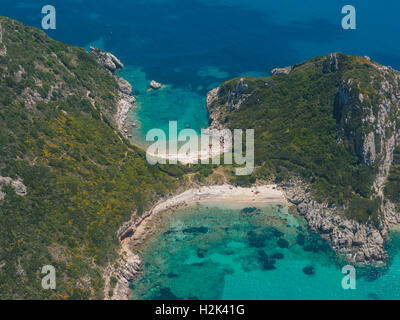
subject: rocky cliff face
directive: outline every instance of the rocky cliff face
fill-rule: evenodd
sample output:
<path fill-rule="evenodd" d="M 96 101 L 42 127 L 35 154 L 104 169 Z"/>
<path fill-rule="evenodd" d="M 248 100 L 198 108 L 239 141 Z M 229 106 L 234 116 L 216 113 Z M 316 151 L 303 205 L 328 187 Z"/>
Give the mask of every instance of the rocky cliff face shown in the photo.
<path fill-rule="evenodd" d="M 374 77 L 368 80 L 368 84 L 362 83 L 356 78 L 350 77 L 342 80 L 339 86 L 335 102 L 335 116 L 339 125 L 339 139 L 342 143 L 344 137 L 351 141 L 355 152 L 361 161 L 367 165 L 376 167 L 376 175 L 373 186 L 373 191 L 376 196 L 383 196 L 382 189 L 387 179 L 391 165 L 393 161 L 393 151 L 398 144 L 400 136 L 398 130 L 399 126 L 400 94 L 400 74 L 389 67 L 381 66 L 370 61 L 372 67 L 376 70 Z"/>
<path fill-rule="evenodd" d="M 117 125 L 118 129 L 125 137 L 130 137 L 129 133 L 130 127 L 128 121 L 128 115 L 134 104 L 136 100 L 132 94 L 132 87 L 127 81 L 120 77 L 114 74 L 118 69 L 124 68 L 124 66 L 120 60 L 112 54 L 96 48 L 90 47 L 91 54 L 93 55 L 99 64 L 103 66 L 113 74 L 116 80 L 119 90 L 119 101 L 117 105 L 117 111 L 114 116 L 115 121 Z"/>
<path fill-rule="evenodd" d="M 239 110 L 241 106 L 246 100 L 250 95 L 248 91 L 248 85 L 244 78 L 240 78 L 234 89 L 225 92 L 218 87 L 208 92 L 206 101 L 207 107 L 210 126 L 211 129 L 218 129 L 220 130 L 224 128 L 223 124 L 221 124 L 221 120 L 226 112 L 226 110 L 219 108 L 214 108 L 214 103 L 218 103 L 222 99 L 228 107 L 229 112 Z"/>
<path fill-rule="evenodd" d="M 132 88 L 130 84 L 125 80 L 120 77 L 116 76 L 118 86 L 119 90 L 119 101 L 117 107 L 117 112 L 115 115 L 115 120 L 117 124 L 119 130 L 124 136 L 129 137 L 129 130 L 128 115 L 130 111 L 133 107 L 133 104 L 137 101 L 132 94 Z"/>
<path fill-rule="evenodd" d="M 344 217 L 343 212 L 344 208 L 335 206 L 331 206 L 326 203 L 321 203 L 314 200 L 306 184 L 297 178 L 281 185 L 289 202 L 296 206 L 299 214 L 307 220 L 310 230 L 318 233 L 329 242 L 334 250 L 342 257 L 351 263 L 356 264 L 371 264 L 379 266 L 384 264 L 387 259 L 387 254 L 384 248 L 384 239 L 387 235 L 387 228 L 378 229 L 374 226 L 368 223 L 362 224 Z"/>
<path fill-rule="evenodd" d="M 1 23 L 0 24 L 0 56 L 6 56 L 7 52 L 7 48 L 6 47 L 3 43 L 3 31 Z"/>
<path fill-rule="evenodd" d="M 142 262 L 140 256 L 131 252 L 129 248 L 129 241 L 121 242 L 121 248 L 118 254 L 119 256 L 118 260 L 113 263 L 113 265 L 109 265 L 103 273 L 103 276 L 105 280 L 104 295 L 106 300 L 129 300 L 130 289 L 129 285 L 130 281 L 134 280 L 137 276 L 140 271 Z M 111 284 L 112 279 L 116 282 Z"/>

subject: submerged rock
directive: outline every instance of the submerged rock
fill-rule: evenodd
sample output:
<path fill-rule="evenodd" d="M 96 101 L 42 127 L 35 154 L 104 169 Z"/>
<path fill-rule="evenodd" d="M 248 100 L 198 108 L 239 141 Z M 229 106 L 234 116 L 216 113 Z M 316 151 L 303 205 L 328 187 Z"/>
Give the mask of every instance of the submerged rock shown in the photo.
<path fill-rule="evenodd" d="M 208 233 L 209 229 L 206 227 L 194 227 L 192 228 L 188 228 L 183 230 L 182 232 L 186 234 L 189 233 L 199 233 L 204 234 Z"/>
<path fill-rule="evenodd" d="M 318 234 L 311 234 L 309 237 L 305 238 L 305 241 L 303 246 L 303 250 L 307 252 L 312 252 L 316 253 L 321 252 L 325 252 L 329 250 L 329 246 L 326 240 L 322 239 Z"/>
<path fill-rule="evenodd" d="M 167 275 L 169 279 L 170 278 L 175 278 L 180 277 L 178 275 L 172 272 L 171 272 Z"/>
<path fill-rule="evenodd" d="M 281 248 L 288 248 L 289 246 L 289 242 L 286 240 L 282 238 L 280 238 L 277 242 L 278 246 Z"/>
<path fill-rule="evenodd" d="M 273 227 L 269 227 L 257 232 L 251 231 L 247 232 L 248 242 L 250 247 L 260 248 L 265 246 L 265 242 L 268 240 L 273 240 L 271 239 L 282 237 L 283 233 L 275 228 Z"/>
<path fill-rule="evenodd" d="M 261 210 L 256 208 L 257 207 L 248 207 L 246 208 L 245 208 L 241 211 L 242 213 L 247 215 L 248 214 L 254 214 L 252 213 L 258 214 L 262 211 Z"/>
<path fill-rule="evenodd" d="M 275 265 L 276 261 L 274 259 L 270 259 L 266 253 L 262 250 L 259 250 L 257 254 L 258 256 L 258 262 L 259 262 L 262 269 L 263 270 L 265 271 L 272 270 L 276 269 Z"/>
<path fill-rule="evenodd" d="M 369 293 L 368 296 L 369 299 L 376 300 L 380 300 L 380 297 L 375 293 Z"/>
<path fill-rule="evenodd" d="M 204 258 L 207 252 L 207 250 L 205 249 L 198 249 L 197 252 L 197 256 L 200 258 Z"/>
<path fill-rule="evenodd" d="M 153 295 L 151 300 L 181 300 L 180 298 L 173 294 L 170 288 L 162 288 L 158 290 L 158 292 Z"/>
<path fill-rule="evenodd" d="M 268 237 L 265 235 L 260 235 L 254 232 L 255 231 L 251 231 L 247 233 L 248 238 L 248 242 L 250 247 L 261 248 L 265 246 L 265 243 Z"/>
<path fill-rule="evenodd" d="M 308 266 L 302 269 L 304 273 L 304 274 L 309 275 L 314 275 L 315 273 L 315 268 L 311 266 Z"/>
<path fill-rule="evenodd" d="M 281 253 L 275 253 L 270 256 L 272 259 L 276 259 L 279 260 L 284 259 L 284 255 Z"/>
<path fill-rule="evenodd" d="M 296 238 L 296 243 L 301 246 L 303 246 L 305 243 L 306 236 L 305 238 L 304 234 L 298 234 Z"/>

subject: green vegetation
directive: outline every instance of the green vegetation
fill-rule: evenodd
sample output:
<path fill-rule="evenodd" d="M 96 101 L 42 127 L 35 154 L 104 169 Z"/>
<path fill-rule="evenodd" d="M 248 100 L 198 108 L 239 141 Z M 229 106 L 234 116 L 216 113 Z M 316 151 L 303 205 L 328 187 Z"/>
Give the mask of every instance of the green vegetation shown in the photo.
<path fill-rule="evenodd" d="M 317 57 L 299 65 L 294 66 L 290 75 L 273 75 L 269 78 L 246 77 L 245 81 L 248 86 L 241 106 L 237 109 L 231 107 L 230 99 L 231 93 L 235 91 L 240 79 L 234 79 L 223 84 L 220 89 L 218 98 L 209 109 L 219 115 L 219 122 L 231 129 L 238 128 L 255 128 L 255 153 L 257 169 L 254 174 L 254 178 L 245 178 L 235 177 L 233 183 L 248 185 L 256 178 L 265 179 L 273 179 L 277 182 L 286 181 L 294 176 L 300 176 L 311 184 L 313 194 L 318 200 L 347 206 L 347 216 L 360 221 L 377 220 L 379 215 L 379 199 L 373 199 L 372 185 L 376 172 L 376 163 L 369 165 L 362 161 L 357 150 L 362 136 L 374 130 L 370 126 L 364 125 L 362 119 L 369 115 L 368 110 L 376 105 L 380 98 L 377 88 L 382 77 L 375 67 L 368 59 L 344 55 L 339 53 L 337 59 L 339 70 L 335 70 L 332 56 Z M 338 89 L 341 85 L 349 92 L 348 105 L 359 106 L 359 93 L 364 95 L 363 108 L 355 107 L 352 111 L 343 110 L 338 100 Z M 344 112 L 348 112 L 346 124 L 342 118 Z M 238 97 L 233 97 L 233 103 L 238 104 Z M 379 153 L 380 146 L 375 146 Z"/>
<path fill-rule="evenodd" d="M 123 223 L 128 220 L 135 209 L 140 215 L 156 198 L 167 194 L 185 182 L 181 166 L 171 170 L 180 171 L 175 174 L 147 164 L 143 152 L 133 147 L 116 132 L 111 115 L 115 110 L 117 95 L 117 86 L 113 77 L 95 62 L 93 58 L 82 49 L 68 46 L 50 39 L 42 32 L 6 18 L 0 18 L 3 29 L 3 42 L 7 48 L 7 55 L 0 58 L 0 174 L 4 177 L 21 178 L 28 189 L 27 197 L 17 196 L 11 187 L 4 187 L 5 199 L 0 202 L 0 299 L 68 299 L 103 298 L 102 268 L 115 258 L 118 243 L 116 232 Z M 45 265 L 54 265 L 57 273 L 57 290 L 42 290 L 40 269 Z M 88 96 L 96 101 L 94 106 Z"/>

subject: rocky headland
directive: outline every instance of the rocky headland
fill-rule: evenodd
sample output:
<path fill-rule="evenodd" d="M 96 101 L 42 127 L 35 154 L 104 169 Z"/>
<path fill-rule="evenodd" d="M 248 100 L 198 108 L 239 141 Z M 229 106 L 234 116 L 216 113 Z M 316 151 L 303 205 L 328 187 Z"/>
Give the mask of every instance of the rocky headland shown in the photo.
<path fill-rule="evenodd" d="M 327 239 L 335 251 L 346 258 L 350 263 L 362 265 L 383 265 L 387 259 L 387 254 L 384 248 L 385 242 L 389 240 L 388 233 L 390 227 L 400 223 L 400 215 L 396 209 L 396 205 L 389 199 L 385 195 L 384 189 L 393 163 L 393 155 L 396 147 L 400 142 L 400 135 L 397 130 L 398 124 L 400 105 L 399 73 L 391 68 L 371 61 L 368 57 L 353 57 L 348 60 L 354 60 L 362 66 L 368 65 L 373 75 L 369 81 L 374 82 L 376 93 L 374 100 L 367 96 L 372 93 L 362 89 L 362 85 L 369 87 L 370 83 L 363 83 L 353 74 L 340 81 L 335 95 L 333 112 L 338 124 L 337 144 L 341 144 L 345 140 L 354 145 L 354 152 L 362 164 L 373 167 L 375 171 L 371 185 L 370 199 L 379 199 L 379 221 L 358 222 L 346 213 L 348 205 L 338 205 L 327 202 L 316 201 L 312 194 L 310 186 L 297 177 L 281 182 L 280 186 L 285 193 L 288 202 L 295 206 L 300 214 L 305 217 L 311 230 L 320 233 L 322 237 Z M 220 120 L 227 119 L 231 113 L 241 112 L 241 108 L 251 100 L 254 92 L 245 79 L 241 78 L 228 85 L 211 90 L 207 97 L 207 107 L 209 111 L 209 120 L 212 127 L 222 129 L 227 125 Z M 345 74 L 345 63 L 342 55 L 332 53 L 321 59 L 322 74 Z M 298 67 L 310 68 L 303 63 L 292 67 L 278 68 L 271 71 L 272 78 L 265 79 L 263 87 L 258 90 L 266 90 L 276 82 L 285 77 L 290 77 Z M 262 101 L 258 98 L 258 104 Z"/>
<path fill-rule="evenodd" d="M 311 231 L 318 233 L 329 242 L 331 246 L 342 258 L 346 259 L 349 263 L 359 265 L 372 265 L 379 266 L 384 265 L 388 257 L 384 247 L 384 239 L 388 239 L 388 227 L 378 229 L 373 225 L 369 223 L 363 224 L 345 217 L 343 208 L 315 201 L 313 198 L 309 187 L 299 179 L 295 179 L 289 182 L 280 184 L 288 202 L 296 208 L 299 214 L 305 218 Z"/>

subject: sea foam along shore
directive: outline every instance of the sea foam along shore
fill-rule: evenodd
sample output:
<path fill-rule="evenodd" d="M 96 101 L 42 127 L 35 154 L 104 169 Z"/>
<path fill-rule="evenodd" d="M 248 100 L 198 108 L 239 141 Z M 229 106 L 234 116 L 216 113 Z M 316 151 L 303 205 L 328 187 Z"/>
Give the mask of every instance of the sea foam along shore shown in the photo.
<path fill-rule="evenodd" d="M 266 203 L 288 205 L 284 192 L 275 185 L 266 185 L 249 188 L 236 187 L 229 185 L 205 186 L 199 189 L 191 189 L 168 199 L 160 200 L 152 209 L 148 211 L 138 220 L 134 221 L 132 220 L 123 225 L 118 232 L 118 236 L 121 242 L 121 248 L 119 252 L 120 259 L 112 266 L 108 266 L 104 272 L 105 286 L 104 294 L 105 299 L 120 300 L 128 300 L 130 291 L 129 286 L 129 281 L 133 280 L 137 275 L 140 269 L 142 261 L 139 253 L 135 253 L 131 250 L 135 245 L 143 243 L 148 236 L 153 232 L 152 223 L 157 222 L 161 214 L 181 206 L 194 204 L 204 202 L 218 202 L 243 204 L 247 205 L 253 203 Z M 117 280 L 115 286 L 111 287 L 111 277 Z M 113 292 L 110 298 L 110 292 Z"/>

